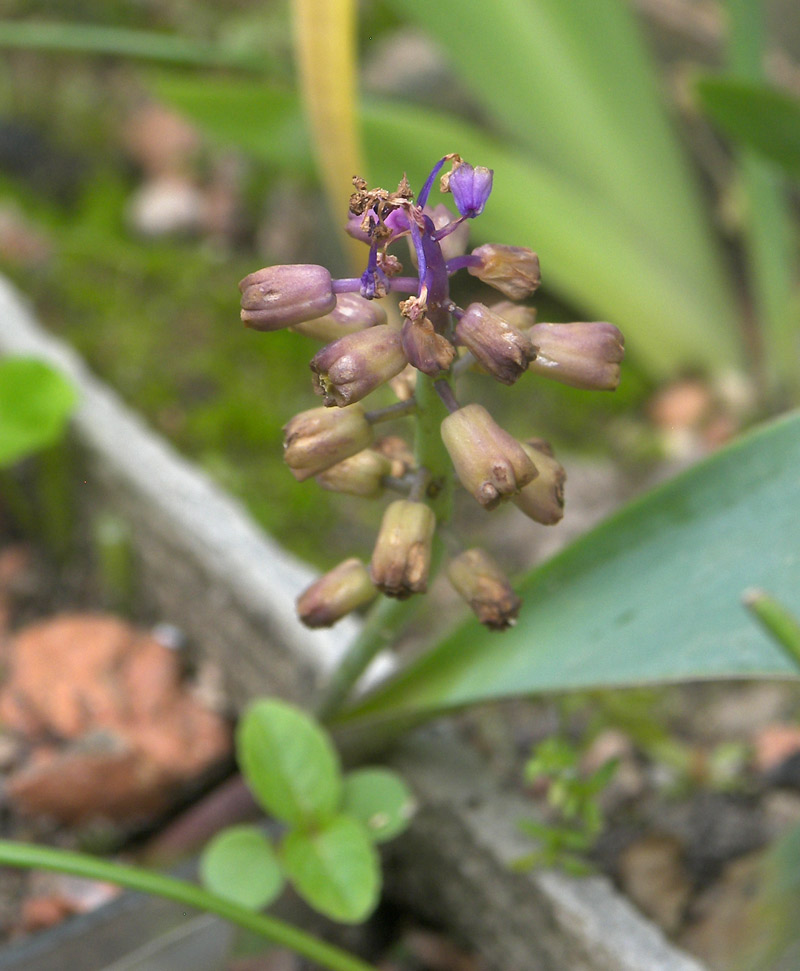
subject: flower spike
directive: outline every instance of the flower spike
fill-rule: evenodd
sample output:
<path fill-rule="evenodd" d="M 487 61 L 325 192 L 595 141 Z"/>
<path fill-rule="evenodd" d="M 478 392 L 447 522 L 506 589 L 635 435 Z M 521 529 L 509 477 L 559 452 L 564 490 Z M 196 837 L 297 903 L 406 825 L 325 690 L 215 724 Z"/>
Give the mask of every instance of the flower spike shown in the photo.
<path fill-rule="evenodd" d="M 263 332 L 285 328 L 328 342 L 310 361 L 314 387 L 326 406 L 302 412 L 285 426 L 285 461 L 298 482 L 314 477 L 321 488 L 367 499 L 378 499 L 389 489 L 402 495 L 386 507 L 369 566 L 352 557 L 326 574 L 297 598 L 299 618 L 310 627 L 327 626 L 380 595 L 401 599 L 426 591 L 432 570 L 434 533 L 448 516 L 454 478 L 488 511 L 508 499 L 537 524 L 552 525 L 563 517 L 565 471 L 541 438 L 520 442 L 498 425 L 483 405 L 461 401 L 455 383 L 470 368 L 511 386 L 527 371 L 587 390 L 613 390 L 618 384 L 625 342 L 616 327 L 606 322 L 537 324 L 534 309 L 520 304 L 540 286 L 538 255 L 527 247 L 486 243 L 468 252 L 470 221 L 482 215 L 493 189 L 493 169 L 472 165 L 452 152 L 437 160 L 415 201 L 405 174 L 395 190 L 369 187 L 365 179 L 354 177 L 347 231 L 369 247 L 363 274 L 334 280 L 324 267 L 313 265 L 267 267 L 247 276 L 240 285 L 244 325 Z M 486 627 L 500 632 L 513 624 L 521 604 L 500 566 L 483 550 L 469 549 L 451 559 L 446 571 L 452 584 Z M 451 294 L 450 277 L 464 270 L 505 297 L 488 306 L 475 300 L 460 308 Z M 409 419 L 417 421 L 413 452 L 393 426 L 388 436 L 374 441 L 374 425 Z M 366 410 L 359 402 L 379 389 L 399 400 Z M 451 194 L 457 216 L 449 205 L 428 203 L 437 176 L 442 192 Z M 402 241 L 412 256 L 409 276 L 391 246 Z M 345 665 L 348 679 L 358 665 Z M 400 298 L 385 310 L 394 294 Z"/>

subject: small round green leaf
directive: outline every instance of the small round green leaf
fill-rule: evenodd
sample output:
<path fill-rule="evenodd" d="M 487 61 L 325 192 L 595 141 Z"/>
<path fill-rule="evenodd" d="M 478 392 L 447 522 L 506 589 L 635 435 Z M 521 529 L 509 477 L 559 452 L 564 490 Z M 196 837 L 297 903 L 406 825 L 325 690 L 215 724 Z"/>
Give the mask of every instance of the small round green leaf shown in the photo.
<path fill-rule="evenodd" d="M 285 702 L 270 699 L 258 701 L 248 709 L 239 725 L 237 733 L 237 754 L 239 765 L 257 800 L 269 813 L 290 824 L 306 825 L 323 820 L 337 811 L 340 803 L 342 782 L 339 758 L 326 733 L 304 712 Z"/>
<path fill-rule="evenodd" d="M 371 839 L 378 843 L 390 840 L 406 829 L 416 807 L 413 795 L 403 780 L 397 773 L 385 768 L 365 768 L 348 773 L 344 780 L 342 811 L 358 819 L 365 827 Z"/>
<path fill-rule="evenodd" d="M 233 826 L 221 832 L 207 845 L 201 858 L 200 871 L 201 879 L 205 887 L 212 892 L 242 906 L 255 910 L 263 908 L 277 897 L 283 885 L 283 875 L 272 847 L 267 837 L 254 826 Z"/>
<path fill-rule="evenodd" d="M 282 845 L 281 856 L 285 872 L 299 894 L 319 912 L 335 920 L 347 923 L 357 923 L 367 918 L 378 902 L 381 883 L 380 865 L 377 853 L 363 825 L 349 816 L 340 815 L 330 819 L 322 826 L 312 831 L 294 830 L 287 835 Z"/>
<path fill-rule="evenodd" d="M 0 362 L 0 467 L 5 467 L 57 441 L 64 429 L 66 421 L 76 401 L 76 393 L 72 385 L 56 370 L 39 360 L 24 358 L 10 358 Z"/>

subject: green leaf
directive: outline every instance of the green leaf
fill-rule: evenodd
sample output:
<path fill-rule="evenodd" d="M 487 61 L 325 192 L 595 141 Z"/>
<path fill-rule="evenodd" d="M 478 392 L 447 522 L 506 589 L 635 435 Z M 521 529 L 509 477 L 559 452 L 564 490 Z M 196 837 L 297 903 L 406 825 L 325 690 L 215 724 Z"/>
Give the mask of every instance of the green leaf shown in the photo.
<path fill-rule="evenodd" d="M 800 99 L 788 93 L 777 90 L 763 83 L 732 78 L 708 76 L 696 81 L 696 92 L 706 113 L 724 132 L 778 166 L 795 178 L 800 178 Z"/>
<path fill-rule="evenodd" d="M 308 824 L 325 819 L 336 811 L 341 799 L 342 781 L 338 756 L 325 732 L 304 712 L 282 701 L 264 699 L 255 702 L 245 713 L 237 729 L 236 742 L 239 765 L 256 798 L 265 809 L 279 819 L 292 824 Z"/>
<path fill-rule="evenodd" d="M 726 282 L 718 269 L 704 262 L 706 276 L 701 286 L 690 285 L 683 269 L 673 259 L 666 259 L 644 232 L 603 196 L 569 180 L 561 171 L 549 167 L 454 118 L 394 104 L 370 102 L 363 107 L 368 133 L 367 148 L 373 182 L 394 185 L 405 170 L 414 187 L 420 186 L 435 160 L 451 150 L 494 169 L 493 191 L 483 214 L 470 225 L 476 240 L 532 247 L 539 254 L 545 285 L 567 301 L 579 305 L 590 319 L 609 319 L 623 330 L 629 351 L 655 375 L 666 376 L 682 366 L 702 364 L 713 371 L 736 363 L 740 356 L 736 311 Z"/>
<path fill-rule="evenodd" d="M 743 590 L 755 586 L 767 588 L 790 610 L 800 610 L 800 474 L 800 414 L 795 413 L 747 435 L 666 484 L 631 503 L 528 576 L 517 587 L 525 603 L 517 626 L 500 635 L 486 631 L 475 622 L 467 622 L 430 652 L 342 715 L 339 721 L 365 732 L 368 722 L 422 719 L 437 711 L 513 695 L 709 678 L 784 677 L 796 672 L 794 666 L 740 603 Z"/>
<path fill-rule="evenodd" d="M 3 20 L 0 24 L 0 48 L 70 52 L 85 55 L 90 54 L 159 61 L 182 65 L 243 67 L 264 71 L 263 57 L 258 60 L 250 53 L 202 43 L 189 38 L 167 33 L 86 23 L 30 20 L 26 21 Z"/>
<path fill-rule="evenodd" d="M 482 0 L 390 0 L 397 14 L 432 35 L 448 55 L 453 69 L 484 108 L 494 127 L 504 129 L 503 144 L 522 147 L 531 160 L 631 226 L 631 235 L 674 272 L 674 289 L 730 285 L 722 279 L 707 219 L 703 218 L 703 203 L 674 133 L 667 123 L 656 68 L 640 36 L 629 4 L 616 0 L 582 0 L 581 4 L 554 0 L 493 0 L 490 13 Z M 462 152 L 457 144 L 447 150 Z"/>
<path fill-rule="evenodd" d="M 363 825 L 349 816 L 340 815 L 330 819 L 322 826 L 312 831 L 294 830 L 287 835 L 282 845 L 281 856 L 285 872 L 298 892 L 311 906 L 332 919 L 348 923 L 363 921 L 372 911 L 378 902 L 381 880 L 378 856 Z"/>
<path fill-rule="evenodd" d="M 243 825 L 228 828 L 215 836 L 205 848 L 200 863 L 201 880 L 208 890 L 237 904 L 255 910 L 265 907 L 277 897 L 283 885 L 283 875 L 271 844 L 265 835 L 255 827 Z"/>
<path fill-rule="evenodd" d="M 344 780 L 342 811 L 361 821 L 372 841 L 379 843 L 391 840 L 406 829 L 415 808 L 413 795 L 401 777 L 393 771 L 382 768 L 363 768 L 347 774 Z"/>
<path fill-rule="evenodd" d="M 0 362 L 0 467 L 8 466 L 21 459 L 56 442 L 64 432 L 67 420 L 77 400 L 75 389 L 59 372 L 37 359 L 11 358 Z"/>

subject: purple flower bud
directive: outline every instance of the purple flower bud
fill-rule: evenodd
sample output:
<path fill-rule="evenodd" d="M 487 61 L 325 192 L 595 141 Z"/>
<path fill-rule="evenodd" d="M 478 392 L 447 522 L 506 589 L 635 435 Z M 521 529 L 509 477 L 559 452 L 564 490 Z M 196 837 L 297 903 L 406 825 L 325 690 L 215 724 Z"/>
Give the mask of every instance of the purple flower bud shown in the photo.
<path fill-rule="evenodd" d="M 450 341 L 435 331 L 432 322 L 424 316 L 417 320 L 405 319 L 402 330 L 402 346 L 409 363 L 417 369 L 430 376 L 434 376 L 449 369 L 455 357 L 455 349 Z"/>
<path fill-rule="evenodd" d="M 348 218 L 348 222 L 344 228 L 348 235 L 358 240 L 369 244 L 371 240 L 369 233 L 363 228 L 364 218 L 363 214 L 350 212 Z"/>
<path fill-rule="evenodd" d="M 392 462 L 384 455 L 372 449 L 365 449 L 331 467 L 316 477 L 318 484 L 326 490 L 367 498 L 377 498 L 384 492 L 384 478 L 392 473 Z"/>
<path fill-rule="evenodd" d="M 284 428 L 284 458 L 298 482 L 320 473 L 367 447 L 372 441 L 373 431 L 360 404 L 351 407 L 332 411 L 326 408 L 315 408 L 296 415 Z"/>
<path fill-rule="evenodd" d="M 324 267 L 313 265 L 280 265 L 261 269 L 245 277 L 240 283 L 242 312 L 241 317 L 246 326 L 263 331 L 271 331 L 294 325 L 319 317 L 332 311 L 336 305 L 336 297 L 333 291 L 331 274 Z"/>
<path fill-rule="evenodd" d="M 501 292 L 512 300 L 521 300 L 531 295 L 540 284 L 540 270 L 538 256 L 530 249 L 499 244 L 485 244 L 472 251 L 471 256 L 480 258 L 480 265 L 468 266 L 468 272 Z"/>
<path fill-rule="evenodd" d="M 571 386 L 587 390 L 615 390 L 620 381 L 620 364 L 624 356 L 624 337 L 617 327 L 607 322 L 577 322 L 560 324 L 546 323 L 535 324 L 527 333 L 538 349 L 537 358 L 530 363 L 530 371 Z"/>
<path fill-rule="evenodd" d="M 461 215 L 471 219 L 482 213 L 492 189 L 493 171 L 482 166 L 474 167 L 465 162 L 457 166 L 449 176 L 449 188 L 452 193 L 456 207 Z"/>
<path fill-rule="evenodd" d="M 453 412 L 444 419 L 441 426 L 441 435 L 462 485 L 487 509 L 493 509 L 504 499 L 509 498 L 534 479 L 537 473 L 536 468 L 518 441 L 496 424 L 487 410 L 479 404 L 472 403 Z"/>
<path fill-rule="evenodd" d="M 298 616 L 303 623 L 310 628 L 319 628 L 331 626 L 344 616 L 356 609 L 367 604 L 377 596 L 377 591 L 371 582 L 366 568 L 358 558 L 349 558 L 313 583 L 298 598 L 296 603 Z"/>
<path fill-rule="evenodd" d="M 563 516 L 564 502 L 564 486 L 567 472 L 555 458 L 549 443 L 539 439 L 533 439 L 521 444 L 523 449 L 535 465 L 540 474 L 520 491 L 512 500 L 516 506 L 530 518 L 543 525 L 553 525 L 560 521 Z"/>
<path fill-rule="evenodd" d="M 513 384 L 527 369 L 529 363 L 536 355 L 535 348 L 529 339 L 500 316 L 482 304 L 473 302 L 467 309 L 463 316 L 458 320 L 455 333 L 458 341 L 472 353 L 480 365 L 498 380 L 507 385 Z"/>
<path fill-rule="evenodd" d="M 378 302 L 366 300 L 357 293 L 345 292 L 337 295 L 335 307 L 330 313 L 313 320 L 294 325 L 291 330 L 322 341 L 329 342 L 364 329 L 386 323 L 386 312 Z"/>
<path fill-rule="evenodd" d="M 326 406 L 344 406 L 360 400 L 401 371 L 408 364 L 403 349 L 400 331 L 389 325 L 385 324 L 345 336 L 321 349 L 310 362 L 316 393 L 322 395 Z"/>
<path fill-rule="evenodd" d="M 389 505 L 385 511 L 370 565 L 370 575 L 373 583 L 387 596 L 404 599 L 415 593 L 426 592 L 430 567 L 432 543 L 436 522 L 434 512 L 424 503 L 407 500 L 397 500 Z"/>
<path fill-rule="evenodd" d="M 491 630 L 501 631 L 514 624 L 522 601 L 515 594 L 507 577 L 489 554 L 479 549 L 470 549 L 451 560 L 447 568 L 448 578 L 455 589 L 468 603 L 480 622 Z"/>

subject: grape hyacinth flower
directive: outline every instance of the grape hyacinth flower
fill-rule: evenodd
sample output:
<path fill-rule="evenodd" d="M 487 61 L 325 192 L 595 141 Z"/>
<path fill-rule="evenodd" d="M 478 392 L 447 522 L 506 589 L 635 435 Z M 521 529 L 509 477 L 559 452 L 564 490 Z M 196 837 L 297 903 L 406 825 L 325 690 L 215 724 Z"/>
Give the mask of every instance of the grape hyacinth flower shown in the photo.
<path fill-rule="evenodd" d="M 275 266 L 255 271 L 241 282 L 243 322 L 256 331 L 289 328 L 328 343 L 311 360 L 313 390 L 322 397 L 323 406 L 298 414 L 285 427 L 285 460 L 299 482 L 314 476 L 322 488 L 374 499 L 390 490 L 401 494 L 387 506 L 368 568 L 358 559 L 347 560 L 313 584 L 298 599 L 299 618 L 310 627 L 327 626 L 380 595 L 401 600 L 425 591 L 439 564 L 441 529 L 447 522 L 455 479 L 488 511 L 509 500 L 525 515 L 543 525 L 555 524 L 563 514 L 565 471 L 541 438 L 520 442 L 499 426 L 481 404 L 459 402 L 454 388 L 460 374 L 472 367 L 509 386 L 531 373 L 588 390 L 613 390 L 619 381 L 625 341 L 615 326 L 605 322 L 559 324 L 537 323 L 533 309 L 522 304 L 540 285 L 540 266 L 535 251 L 516 245 L 484 244 L 467 253 L 469 224 L 490 204 L 494 171 L 449 154 L 437 162 L 416 198 L 405 175 L 395 191 L 369 188 L 365 179 L 354 178 L 347 232 L 368 247 L 363 274 L 336 280 L 321 265 Z M 445 573 L 482 623 L 494 631 L 513 625 L 520 603 L 498 563 L 484 550 L 452 550 Z M 450 278 L 463 269 L 506 299 L 459 307 L 451 297 Z M 417 422 L 413 450 L 397 435 L 376 439 L 374 425 L 408 416 Z M 359 402 L 386 385 L 398 401 L 369 411 Z M 457 216 L 444 204 L 428 204 L 438 175 L 442 192 L 451 195 Z M 391 248 L 400 242 L 412 255 L 409 273 Z"/>

